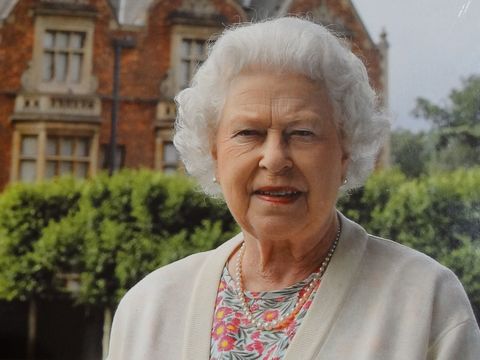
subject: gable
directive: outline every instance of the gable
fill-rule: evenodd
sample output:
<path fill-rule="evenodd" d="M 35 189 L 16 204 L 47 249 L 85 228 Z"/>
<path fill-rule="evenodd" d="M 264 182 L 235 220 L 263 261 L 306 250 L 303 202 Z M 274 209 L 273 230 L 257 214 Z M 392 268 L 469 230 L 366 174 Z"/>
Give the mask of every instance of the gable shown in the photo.
<path fill-rule="evenodd" d="M 7 18 L 18 1 L 19 0 L 2 0 L 0 3 L 0 21 L 1 21 Z"/>
<path fill-rule="evenodd" d="M 377 47 L 359 15 L 351 0 L 284 0 L 276 16 L 285 16 L 291 14 L 305 16 L 326 26 L 340 35 L 347 38 L 356 43 L 361 47 L 369 50 Z"/>

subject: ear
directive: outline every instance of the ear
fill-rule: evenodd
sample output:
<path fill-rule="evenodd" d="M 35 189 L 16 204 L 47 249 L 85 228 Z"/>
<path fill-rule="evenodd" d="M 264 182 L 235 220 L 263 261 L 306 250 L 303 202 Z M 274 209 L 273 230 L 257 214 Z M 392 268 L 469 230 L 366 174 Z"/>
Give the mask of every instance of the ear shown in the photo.
<path fill-rule="evenodd" d="M 342 154 L 341 163 L 341 172 L 342 176 L 341 181 L 342 181 L 346 178 L 347 174 L 347 171 L 350 160 L 350 155 L 347 151 L 343 150 Z"/>
<path fill-rule="evenodd" d="M 216 144 L 213 144 L 210 149 L 210 152 L 213 160 L 216 161 L 217 161 L 217 149 Z"/>
<path fill-rule="evenodd" d="M 216 144 L 213 144 L 210 150 L 211 155 L 214 162 L 214 176 L 215 182 L 218 182 L 218 174 L 217 163 L 218 157 Z"/>

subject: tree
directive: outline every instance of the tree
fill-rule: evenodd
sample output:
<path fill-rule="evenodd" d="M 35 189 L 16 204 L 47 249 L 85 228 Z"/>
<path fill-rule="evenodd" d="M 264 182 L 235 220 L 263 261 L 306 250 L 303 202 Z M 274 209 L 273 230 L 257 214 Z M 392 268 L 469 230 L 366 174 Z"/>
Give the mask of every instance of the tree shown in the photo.
<path fill-rule="evenodd" d="M 464 166 L 469 167 L 475 166 L 480 164 L 480 76 L 472 76 L 462 81 L 462 88 L 452 90 L 449 96 L 449 101 L 443 106 L 434 104 L 425 98 L 421 98 L 417 99 L 416 107 L 413 112 L 416 117 L 423 118 L 431 122 L 433 127 L 431 135 L 435 145 L 434 148 L 431 165 L 432 170 L 449 170 Z"/>
<path fill-rule="evenodd" d="M 427 172 L 427 165 L 430 156 L 428 142 L 428 135 L 422 132 L 420 133 L 414 133 L 408 130 L 398 130 L 391 133 L 391 160 L 394 166 L 398 166 L 402 173 L 411 178 L 413 177 L 417 177 Z"/>
<path fill-rule="evenodd" d="M 0 299 L 29 301 L 29 332 L 27 338 L 27 358 L 32 358 L 35 346 L 36 330 L 36 301 L 41 298 L 53 298 L 61 293 L 61 283 L 56 275 L 59 271 L 58 264 L 62 262 L 61 258 L 72 259 L 68 254 L 68 246 L 58 246 L 53 253 L 45 252 L 39 240 L 43 237 L 45 228 L 59 221 L 70 213 L 76 211 L 80 193 L 79 183 L 68 177 L 48 184 L 19 184 L 9 187 L 0 198 Z"/>

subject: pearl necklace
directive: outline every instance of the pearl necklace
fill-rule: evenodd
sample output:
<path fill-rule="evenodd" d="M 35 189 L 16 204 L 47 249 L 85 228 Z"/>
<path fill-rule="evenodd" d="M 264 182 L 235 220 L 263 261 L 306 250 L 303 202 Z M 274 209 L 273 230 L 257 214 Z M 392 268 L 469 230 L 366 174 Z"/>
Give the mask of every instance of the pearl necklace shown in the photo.
<path fill-rule="evenodd" d="M 279 318 L 271 321 L 265 321 L 260 319 L 256 319 L 251 311 L 246 299 L 243 285 L 242 268 L 242 262 L 245 251 L 245 242 L 243 242 L 235 265 L 236 280 L 235 278 L 237 295 L 241 303 L 242 311 L 250 323 L 260 330 L 272 330 L 283 327 L 288 321 L 298 313 L 304 304 L 316 288 L 322 278 L 338 244 L 341 232 L 341 224 L 339 223 L 337 230 L 335 239 L 330 248 L 318 271 L 313 274 L 309 284 L 305 286 L 306 290 L 302 296 L 298 298 L 293 308 Z"/>

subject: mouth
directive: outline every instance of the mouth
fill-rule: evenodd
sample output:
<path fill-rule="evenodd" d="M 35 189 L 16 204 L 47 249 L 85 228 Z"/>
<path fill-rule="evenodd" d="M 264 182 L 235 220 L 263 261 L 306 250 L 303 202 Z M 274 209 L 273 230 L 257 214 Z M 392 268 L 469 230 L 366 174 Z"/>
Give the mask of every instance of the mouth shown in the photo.
<path fill-rule="evenodd" d="M 270 202 L 277 203 L 289 203 L 293 202 L 299 198 L 303 193 L 303 192 L 295 188 L 291 187 L 263 187 L 254 191 L 254 195 L 256 195 L 262 199 Z"/>

